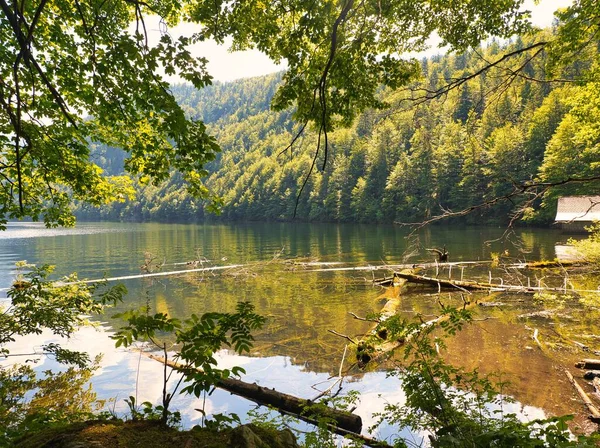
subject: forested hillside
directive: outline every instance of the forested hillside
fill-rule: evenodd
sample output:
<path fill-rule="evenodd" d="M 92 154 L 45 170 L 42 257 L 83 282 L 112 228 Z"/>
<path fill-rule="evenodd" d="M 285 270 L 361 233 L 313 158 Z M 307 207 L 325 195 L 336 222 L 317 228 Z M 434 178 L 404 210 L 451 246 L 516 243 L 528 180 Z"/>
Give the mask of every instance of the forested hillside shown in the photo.
<path fill-rule="evenodd" d="M 328 159 L 323 168 L 322 150 L 308 179 L 317 143 L 316 133 L 307 132 L 290 147 L 299 127 L 291 120 L 291 111 L 273 113 L 268 106 L 282 74 L 213 85 L 200 91 L 187 84 L 172 87 L 188 116 L 204 120 L 223 150 L 209 166 L 206 187 L 223 198 L 222 215 L 211 219 L 240 220 L 288 220 L 293 218 L 312 221 L 369 222 L 420 221 L 449 210 L 456 211 L 511 193 L 515 186 L 528 181 L 557 182 L 569 175 L 590 176 L 599 174 L 597 146 L 589 143 L 598 140 L 600 107 L 595 83 L 573 83 L 589 66 L 583 58 L 554 73 L 547 73 L 544 54 L 523 53 L 476 76 L 470 77 L 503 53 L 514 51 L 544 38 L 552 30 L 545 30 L 525 41 L 519 39 L 502 48 L 497 42 L 467 54 L 432 57 L 421 61 L 423 80 L 405 91 L 380 91 L 381 99 L 390 106 L 382 111 L 367 111 L 348 129 L 340 129 L 329 135 Z M 181 176 L 175 175 L 159 186 L 136 184 L 137 199 L 100 209 L 79 209 L 79 216 L 86 219 L 153 220 L 189 221 L 207 218 L 203 205 L 186 194 Z M 586 193 L 589 185 L 578 183 L 550 190 L 525 208 L 524 222 L 546 223 L 551 221 L 559 193 Z M 506 223 L 528 198 L 524 195 L 453 219 L 471 223 Z M 120 163 L 118 151 L 95 148 L 100 160 L 112 174 L 115 160 Z"/>

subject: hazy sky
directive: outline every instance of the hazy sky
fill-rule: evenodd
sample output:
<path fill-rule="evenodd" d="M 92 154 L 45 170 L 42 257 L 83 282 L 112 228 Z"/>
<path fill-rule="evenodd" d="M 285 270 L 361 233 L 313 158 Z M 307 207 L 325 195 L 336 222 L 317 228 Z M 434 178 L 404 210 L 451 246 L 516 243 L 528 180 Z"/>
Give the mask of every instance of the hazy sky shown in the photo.
<path fill-rule="evenodd" d="M 229 81 L 241 78 L 257 76 L 274 72 L 285 68 L 275 64 L 266 56 L 257 50 L 251 50 L 232 53 L 228 51 L 228 45 L 221 46 L 212 41 L 208 41 L 191 46 L 192 55 L 205 57 L 209 60 L 208 69 L 216 81 Z M 532 22 L 536 25 L 542 27 L 548 26 L 552 23 L 554 11 L 558 8 L 568 6 L 573 0 L 542 0 L 538 2 L 531 0 L 525 0 L 525 9 L 532 11 Z M 195 25 L 189 24 L 184 24 L 169 30 L 171 36 L 184 35 L 192 35 Z M 440 50 L 434 47 L 423 55 L 439 54 Z M 170 81 L 177 81 L 177 79 L 170 79 Z"/>

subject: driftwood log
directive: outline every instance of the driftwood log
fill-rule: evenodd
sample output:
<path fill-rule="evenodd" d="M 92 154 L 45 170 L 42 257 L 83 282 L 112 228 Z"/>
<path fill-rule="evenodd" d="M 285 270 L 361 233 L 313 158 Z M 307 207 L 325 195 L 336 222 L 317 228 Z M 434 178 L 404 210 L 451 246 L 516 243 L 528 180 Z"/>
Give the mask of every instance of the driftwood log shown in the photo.
<path fill-rule="evenodd" d="M 585 379 L 589 379 L 600 378 L 600 370 L 589 370 L 585 372 L 583 376 Z"/>
<path fill-rule="evenodd" d="M 582 369 L 600 370 L 600 359 L 582 359 L 582 360 L 576 363 L 575 366 Z"/>
<path fill-rule="evenodd" d="M 539 261 L 520 263 L 518 263 L 508 266 L 511 267 L 523 269 L 536 269 L 557 268 L 577 266 L 583 266 L 590 263 L 583 260 L 553 260 L 547 261 L 543 260 Z"/>
<path fill-rule="evenodd" d="M 342 435 L 354 434 L 359 435 L 362 429 L 362 421 L 360 416 L 352 413 L 338 410 L 307 400 L 254 384 L 231 378 L 222 378 L 216 383 L 216 387 L 240 396 L 261 405 L 269 406 L 283 412 L 291 415 L 312 424 L 317 424 L 319 419 L 332 422 L 329 426 L 332 431 Z M 180 370 L 184 370 L 185 366 L 167 359 L 166 363 L 169 367 Z M 147 353 L 143 353 L 150 358 L 165 365 L 165 358 Z M 337 431 L 338 427 L 341 431 Z"/>
<path fill-rule="evenodd" d="M 566 375 L 575 388 L 588 409 L 591 415 L 589 416 L 590 420 L 596 423 L 600 423 L 600 412 L 596 406 L 593 403 L 589 396 L 577 382 L 572 375 L 568 370 L 564 370 Z"/>
<path fill-rule="evenodd" d="M 409 273 L 403 271 L 393 273 L 396 277 L 404 279 L 409 282 L 419 284 L 423 284 L 443 288 L 447 288 L 463 290 L 495 290 L 500 286 L 487 283 L 481 283 L 473 281 L 468 281 L 444 279 L 435 278 Z"/>
<path fill-rule="evenodd" d="M 401 272 L 396 272 L 395 277 L 403 278 L 412 283 L 422 284 L 432 286 L 439 289 L 444 288 L 448 288 L 456 290 L 471 291 L 469 290 L 481 291 L 510 292 L 526 294 L 534 294 L 538 292 L 552 292 L 563 293 L 567 291 L 565 288 L 556 288 L 539 286 L 537 287 L 515 285 L 495 284 L 482 282 L 457 280 L 433 278 L 414 274 L 409 274 Z M 568 290 L 570 292 L 576 292 L 578 291 Z"/>

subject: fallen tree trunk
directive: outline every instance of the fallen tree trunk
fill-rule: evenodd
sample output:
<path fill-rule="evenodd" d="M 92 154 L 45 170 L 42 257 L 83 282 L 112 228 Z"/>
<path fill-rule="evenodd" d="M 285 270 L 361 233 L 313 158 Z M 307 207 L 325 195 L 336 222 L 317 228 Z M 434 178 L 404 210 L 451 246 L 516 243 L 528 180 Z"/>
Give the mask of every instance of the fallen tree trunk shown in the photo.
<path fill-rule="evenodd" d="M 467 290 L 494 290 L 499 286 L 486 283 L 480 283 L 473 281 L 466 281 L 434 278 L 403 272 L 395 272 L 394 275 L 407 281 L 412 283 L 423 284 L 437 287 Z"/>
<path fill-rule="evenodd" d="M 396 315 L 401 302 L 400 298 L 403 288 L 407 285 L 407 280 L 399 277 L 395 275 L 389 281 L 389 286 L 383 294 L 378 297 L 378 299 L 387 299 L 376 321 L 378 323 L 367 334 L 357 341 L 350 339 L 356 346 L 356 359 L 361 367 L 366 366 L 372 359 L 375 354 L 379 351 L 374 345 L 383 345 L 387 344 L 389 335 L 383 323 L 392 316 Z M 418 272 L 419 268 L 401 270 L 402 273 L 413 274 Z M 329 330 L 331 332 L 340 336 L 344 336 L 336 332 Z M 359 317 L 352 313 L 355 318 L 360 319 Z"/>
<path fill-rule="evenodd" d="M 254 384 L 231 378 L 222 378 L 216 383 L 216 387 L 223 389 L 261 405 L 269 406 L 312 424 L 318 424 L 318 420 L 322 419 L 326 422 L 332 422 L 330 426 L 332 431 L 345 435 L 349 433 L 359 435 L 362 429 L 362 421 L 360 416 L 344 411 L 337 410 L 311 401 L 303 399 Z M 172 368 L 181 370 L 186 367 L 171 360 L 166 360 L 166 365 Z M 143 353 L 150 358 L 165 365 L 165 358 L 148 353 Z M 341 428 L 344 432 L 338 432 L 335 428 Z"/>
<path fill-rule="evenodd" d="M 507 266 L 510 267 L 520 269 L 536 269 L 557 268 L 577 266 L 584 266 L 589 263 L 583 260 L 558 260 L 554 259 L 556 260 L 544 261 L 545 260 L 530 262 L 518 263 Z"/>
<path fill-rule="evenodd" d="M 380 313 L 380 322 L 385 320 L 396 314 L 398 308 L 400 304 L 400 297 L 403 289 L 407 282 L 407 280 L 402 278 L 397 278 L 394 275 L 389 289 L 378 298 L 386 298 L 387 300 Z M 415 274 L 421 269 L 419 267 L 414 269 L 407 269 L 400 272 Z M 372 332 L 376 331 L 374 328 Z"/>
<path fill-rule="evenodd" d="M 534 294 L 538 292 L 548 292 L 563 293 L 584 292 L 580 290 L 569 290 L 565 288 L 558 288 L 538 286 L 537 287 L 516 285 L 495 284 L 482 282 L 433 278 L 414 274 L 409 274 L 397 271 L 396 276 L 407 280 L 412 283 L 423 284 L 435 287 L 439 289 L 444 288 L 456 289 L 465 291 L 469 291 L 473 290 L 478 291 L 511 292 L 525 294 Z M 592 290 L 591 292 L 600 293 L 600 291 Z"/>
<path fill-rule="evenodd" d="M 423 330 L 430 326 L 442 323 L 450 318 L 450 314 L 444 314 L 428 321 L 423 322 L 420 326 L 404 336 L 403 338 L 393 341 L 385 341 L 375 350 L 375 354 L 369 361 L 378 361 L 382 359 L 384 355 L 404 345 Z M 475 301 L 467 302 L 463 305 L 462 309 L 471 309 L 483 303 L 473 300 Z"/>
<path fill-rule="evenodd" d="M 437 324 L 449 319 L 450 315 L 443 315 L 429 321 L 423 323 L 416 329 L 407 334 L 391 337 L 385 325 L 385 321 L 396 314 L 400 301 L 401 292 L 408 282 L 415 278 L 428 278 L 418 275 L 416 269 L 406 269 L 402 271 L 394 273 L 394 282 L 393 297 L 389 297 L 390 289 L 380 296 L 389 298 L 382 310 L 376 326 L 360 340 L 356 341 L 346 336 L 330 330 L 329 331 L 333 333 L 346 338 L 356 345 L 356 357 L 360 366 L 364 368 L 370 363 L 381 360 L 386 354 L 391 352 L 404 344 L 426 327 Z M 465 302 L 462 307 L 467 310 L 474 307 L 479 303 L 476 301 Z M 354 318 L 359 318 L 355 314 Z"/>
<path fill-rule="evenodd" d="M 567 370 L 564 371 L 570 381 L 573 385 L 584 402 L 589 411 L 590 411 L 591 415 L 589 416 L 590 420 L 596 423 L 600 423 L 600 412 L 593 403 L 585 391 L 581 387 L 574 378 L 572 374 Z"/>

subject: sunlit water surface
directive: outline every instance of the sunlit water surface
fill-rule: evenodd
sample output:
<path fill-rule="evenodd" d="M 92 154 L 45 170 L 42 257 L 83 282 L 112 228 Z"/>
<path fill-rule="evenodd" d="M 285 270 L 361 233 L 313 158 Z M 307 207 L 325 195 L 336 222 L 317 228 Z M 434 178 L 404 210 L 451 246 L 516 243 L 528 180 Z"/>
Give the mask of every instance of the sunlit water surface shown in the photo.
<path fill-rule="evenodd" d="M 347 341 L 326 331 L 330 329 L 356 338 L 370 330 L 371 324 L 354 319 L 349 312 L 362 316 L 379 311 L 383 305 L 382 289 L 369 284 L 373 276 L 383 274 L 357 270 L 330 270 L 335 268 L 433 261 L 426 248 L 447 246 L 452 261 L 490 260 L 491 253 L 503 253 L 521 260 L 554 259 L 556 243 L 568 239 L 555 230 L 522 230 L 498 241 L 506 229 L 482 227 L 433 227 L 407 239 L 408 230 L 392 226 L 313 224 L 198 225 L 106 223 L 80 223 L 73 229 L 46 229 L 35 223 L 12 223 L 0 235 L 0 296 L 6 297 L 6 289 L 16 276 L 15 261 L 26 260 L 30 263 L 56 265 L 55 279 L 77 271 L 79 278 L 93 279 L 137 275 L 149 254 L 161 272 L 188 269 L 186 262 L 203 259 L 196 267 L 240 264 L 244 266 L 217 272 L 193 272 L 182 275 L 123 280 L 130 293 L 116 311 L 135 308 L 147 303 L 156 311 L 180 318 L 210 311 L 233 311 L 240 300 L 254 303 L 257 312 L 267 317 L 266 326 L 256 334 L 256 344 L 250 356 L 234 356 L 223 351 L 219 357 L 220 367 L 243 366 L 247 373 L 244 379 L 305 398 L 313 397 L 330 384 L 337 373 Z M 547 357 L 531 342 L 531 322 L 517 318 L 533 306 L 520 299 L 505 298 L 506 307 L 480 310 L 476 313 L 477 320 L 449 342 L 445 356 L 454 363 L 486 372 L 503 372 L 502 379 L 511 382 L 506 391 L 520 401 L 510 409 L 530 418 L 579 412 L 568 387 L 556 387 L 565 380 L 557 367 L 578 357 L 570 351 Z M 67 345 L 105 356 L 92 384 L 101 399 L 115 399 L 114 411 L 127 412 L 123 399 L 137 394 L 137 401 L 160 401 L 162 366 L 136 353 L 115 348 L 109 335 L 121 323 L 110 318 L 111 312 L 99 319 L 99 329 L 83 328 Z M 403 398 L 398 379 L 386 377 L 384 370 L 358 374 L 346 380 L 344 389 L 361 391 L 360 404 L 355 412 L 362 416 L 365 429 L 375 422 L 371 414 L 381 410 L 386 402 L 402 402 Z M 178 397 L 173 407 L 181 411 L 186 426 L 199 422 L 201 415 L 195 409 L 204 407 L 207 413 L 234 412 L 243 416 L 253 404 L 219 390 L 202 400 L 186 396 Z M 425 316 L 440 312 L 437 292 L 415 287 L 403 295 L 401 309 L 411 319 L 418 312 Z M 11 351 L 27 353 L 54 338 L 51 334 L 21 338 Z M 553 331 L 554 322 L 532 322 L 543 331 Z M 52 360 L 41 358 L 37 364 L 41 370 L 55 365 Z M 387 438 L 397 431 L 383 427 L 375 436 Z M 473 275 L 489 276 L 487 269 L 472 270 Z"/>

